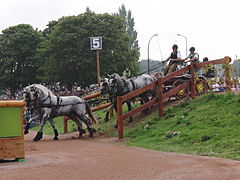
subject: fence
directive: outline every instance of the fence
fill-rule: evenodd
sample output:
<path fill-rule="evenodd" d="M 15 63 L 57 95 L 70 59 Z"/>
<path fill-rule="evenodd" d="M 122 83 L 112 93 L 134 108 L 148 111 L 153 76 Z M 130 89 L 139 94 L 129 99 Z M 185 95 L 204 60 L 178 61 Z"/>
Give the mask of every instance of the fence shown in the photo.
<path fill-rule="evenodd" d="M 25 102 L 23 101 L 0 101 L 0 117 L 1 115 L 0 122 L 0 159 L 7 159 L 11 158 L 22 159 L 24 158 L 24 143 L 23 124 L 23 106 L 25 106 Z"/>
<path fill-rule="evenodd" d="M 200 68 L 204 67 L 208 65 L 223 64 L 225 64 L 225 80 L 228 92 L 229 91 L 231 91 L 231 87 L 230 70 L 229 63 L 231 62 L 231 58 L 229 57 L 225 57 L 225 58 L 209 61 L 198 63 L 192 63 L 189 65 L 164 77 L 160 78 L 156 81 L 140 89 L 138 89 L 123 96 L 118 96 L 117 99 L 117 106 L 118 112 L 117 116 L 118 122 L 118 138 L 121 139 L 123 138 L 123 121 L 128 118 L 152 106 L 157 104 L 159 117 L 163 117 L 164 115 L 164 100 L 172 96 L 177 94 L 179 91 L 188 88 L 192 89 L 191 90 L 191 96 L 193 99 L 196 98 L 196 70 Z M 157 90 L 157 97 L 154 98 L 148 102 L 124 114 L 123 115 L 122 103 L 130 99 L 139 95 L 140 94 L 154 88 Z M 190 81 L 186 82 L 183 83 L 178 86 L 173 88 L 169 91 L 165 92 L 163 90 L 164 84 L 177 76 L 182 75 L 189 70 L 190 72 L 191 77 Z"/>

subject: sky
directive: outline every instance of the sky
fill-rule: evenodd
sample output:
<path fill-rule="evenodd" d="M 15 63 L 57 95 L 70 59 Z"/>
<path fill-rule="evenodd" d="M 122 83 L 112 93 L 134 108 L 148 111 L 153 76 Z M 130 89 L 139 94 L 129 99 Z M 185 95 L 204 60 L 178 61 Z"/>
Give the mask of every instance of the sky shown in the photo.
<path fill-rule="evenodd" d="M 140 59 L 148 59 L 148 42 L 149 44 L 149 58 L 160 61 L 167 58 L 170 54 L 172 50 L 171 48 L 173 44 L 178 44 L 182 57 L 186 57 L 186 39 L 183 36 L 187 38 L 187 54 L 190 47 L 194 46 L 199 54 L 201 61 L 205 56 L 212 60 L 222 58 L 229 55 L 233 60 L 240 57 L 240 15 L 239 10 L 240 4 L 240 0 L 146 0 L 70 0 L 1 0 L 0 11 L 0 31 L 12 26 L 24 23 L 29 24 L 36 28 L 43 30 L 49 21 L 56 20 L 64 16 L 78 15 L 85 12 L 87 6 L 96 13 L 108 13 L 110 14 L 118 12 L 118 8 L 124 3 L 126 9 L 131 11 L 135 21 L 135 29 L 138 33 L 138 38 L 140 49 Z M 158 35 L 151 38 L 154 34 Z M 182 36 L 176 36 L 181 33 Z"/>

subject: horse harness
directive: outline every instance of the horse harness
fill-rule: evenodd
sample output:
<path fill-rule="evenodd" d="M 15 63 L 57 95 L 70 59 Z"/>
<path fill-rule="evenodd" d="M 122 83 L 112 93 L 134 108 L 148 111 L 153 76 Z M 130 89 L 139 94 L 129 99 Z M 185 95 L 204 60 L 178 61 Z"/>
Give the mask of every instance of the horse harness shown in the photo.
<path fill-rule="evenodd" d="M 122 92 L 118 95 L 123 94 L 123 95 L 126 94 L 124 91 L 125 88 L 127 88 L 127 92 L 126 90 L 127 93 L 132 91 L 128 85 L 127 86 L 127 81 L 123 78 L 120 79 L 123 81 L 124 86 L 119 90 L 117 91 Z M 133 89 L 133 91 L 136 90 L 136 85 L 133 79 L 129 78 L 131 79 L 129 79 L 132 85 Z"/>

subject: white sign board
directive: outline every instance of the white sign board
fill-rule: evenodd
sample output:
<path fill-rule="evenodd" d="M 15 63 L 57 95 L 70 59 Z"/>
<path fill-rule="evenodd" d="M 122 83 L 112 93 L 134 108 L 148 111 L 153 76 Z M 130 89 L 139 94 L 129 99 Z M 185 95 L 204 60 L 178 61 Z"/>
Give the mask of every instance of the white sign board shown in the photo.
<path fill-rule="evenodd" d="M 90 40 L 90 49 L 93 50 L 98 50 L 102 49 L 102 37 L 91 37 Z"/>

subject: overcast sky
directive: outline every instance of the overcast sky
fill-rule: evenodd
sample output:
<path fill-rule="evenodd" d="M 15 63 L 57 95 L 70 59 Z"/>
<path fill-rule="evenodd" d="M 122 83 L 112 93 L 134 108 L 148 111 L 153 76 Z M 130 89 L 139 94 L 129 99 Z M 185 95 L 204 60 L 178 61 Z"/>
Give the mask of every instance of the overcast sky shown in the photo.
<path fill-rule="evenodd" d="M 49 21 L 58 19 L 63 16 L 77 15 L 85 12 L 87 6 L 96 13 L 107 13 L 111 14 L 118 11 L 118 8 L 123 4 L 130 9 L 135 20 L 135 29 L 137 30 L 140 49 L 141 54 L 140 59 L 147 59 L 147 46 L 150 38 L 156 33 L 159 35 L 151 39 L 149 51 L 150 59 L 161 60 L 167 58 L 171 51 L 171 46 L 175 43 L 179 45 L 179 50 L 184 58 L 186 54 L 185 38 L 176 35 L 181 34 L 187 37 L 188 47 L 194 46 L 199 54 L 201 59 L 207 57 L 212 60 L 229 56 L 233 59 L 236 59 L 236 55 L 240 56 L 240 14 L 239 10 L 240 4 L 240 0 L 146 0 L 59 0 L 1 0 L 0 11 L 0 31 L 11 26 L 23 23 L 32 25 L 35 28 L 43 30 Z"/>

